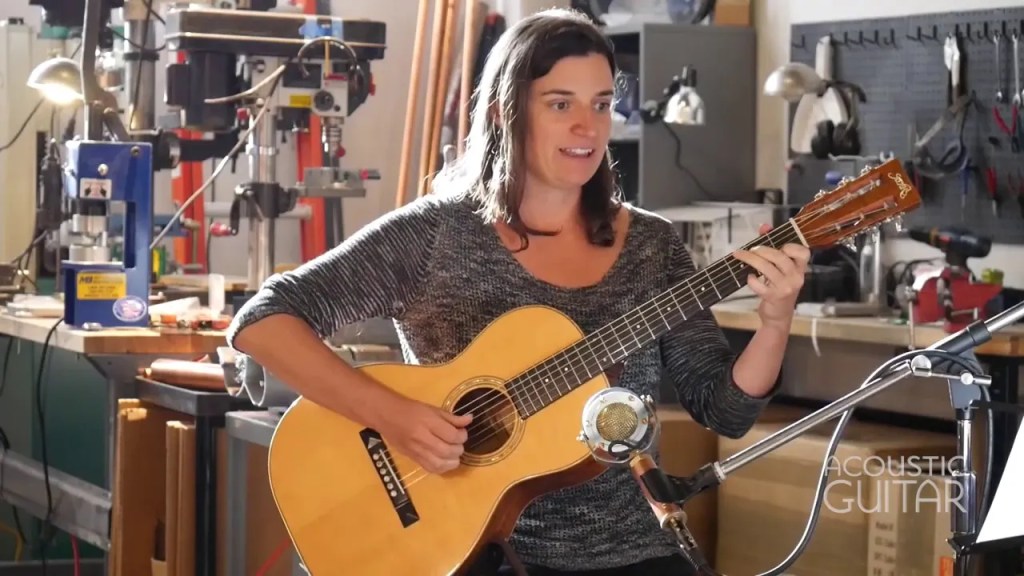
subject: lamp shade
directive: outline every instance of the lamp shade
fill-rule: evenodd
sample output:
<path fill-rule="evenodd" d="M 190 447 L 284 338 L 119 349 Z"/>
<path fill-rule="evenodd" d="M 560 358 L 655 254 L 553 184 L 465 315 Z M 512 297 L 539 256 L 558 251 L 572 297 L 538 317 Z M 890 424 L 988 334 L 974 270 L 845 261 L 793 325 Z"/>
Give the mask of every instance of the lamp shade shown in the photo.
<path fill-rule="evenodd" d="M 779 67 L 770 74 L 764 84 L 764 94 L 771 96 L 779 96 L 790 102 L 799 101 L 804 95 L 821 92 L 825 82 L 816 72 L 813 68 L 805 64 L 793 62 Z"/>
<path fill-rule="evenodd" d="M 32 70 L 26 83 L 30 87 L 36 89 L 48 101 L 57 105 L 66 105 L 82 100 L 82 77 L 80 65 L 74 60 L 62 57 L 49 59 L 39 64 Z"/>

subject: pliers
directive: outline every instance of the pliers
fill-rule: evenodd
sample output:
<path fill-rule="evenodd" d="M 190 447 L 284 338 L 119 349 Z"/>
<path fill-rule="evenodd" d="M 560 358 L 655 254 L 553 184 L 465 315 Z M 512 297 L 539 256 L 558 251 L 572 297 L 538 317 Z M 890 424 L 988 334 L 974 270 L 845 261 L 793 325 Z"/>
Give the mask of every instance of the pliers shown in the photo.
<path fill-rule="evenodd" d="M 999 111 L 997 107 L 993 107 L 993 113 L 995 120 L 1001 131 L 1008 135 L 1010 138 L 1011 151 L 1014 153 L 1020 153 L 1021 138 L 1021 134 L 1024 129 L 1019 121 L 1019 116 L 1018 107 L 1012 106 L 1011 126 L 1008 126 Z"/>

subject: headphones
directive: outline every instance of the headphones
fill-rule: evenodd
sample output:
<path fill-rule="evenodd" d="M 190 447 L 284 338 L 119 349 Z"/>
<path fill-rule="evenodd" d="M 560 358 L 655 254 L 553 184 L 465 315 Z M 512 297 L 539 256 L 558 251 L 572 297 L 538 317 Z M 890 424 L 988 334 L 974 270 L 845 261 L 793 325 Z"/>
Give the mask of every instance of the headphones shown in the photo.
<path fill-rule="evenodd" d="M 860 87 L 853 84 L 832 81 L 829 86 L 836 89 L 849 115 L 849 122 L 842 122 L 837 125 L 831 120 L 825 120 L 818 123 L 816 133 L 811 142 L 811 151 L 814 157 L 827 160 L 830 156 L 859 155 L 861 151 L 861 143 L 858 132 L 859 116 L 857 102 L 866 102 L 866 95 Z M 848 93 L 847 89 L 854 93 L 854 97 Z"/>

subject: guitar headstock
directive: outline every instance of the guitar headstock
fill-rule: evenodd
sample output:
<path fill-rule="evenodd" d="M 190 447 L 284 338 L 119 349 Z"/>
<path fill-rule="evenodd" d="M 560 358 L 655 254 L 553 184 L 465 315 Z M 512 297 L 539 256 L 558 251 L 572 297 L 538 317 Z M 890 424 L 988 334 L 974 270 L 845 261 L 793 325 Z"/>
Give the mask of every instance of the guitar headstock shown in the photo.
<path fill-rule="evenodd" d="M 810 248 L 829 247 L 841 242 L 851 241 L 856 236 L 867 231 L 874 231 L 883 223 L 896 220 L 904 214 L 920 206 L 921 202 L 920 194 L 898 160 L 892 159 L 874 167 L 865 168 L 857 178 L 844 178 L 834 190 L 820 192 L 814 200 L 804 206 L 793 219 Z"/>

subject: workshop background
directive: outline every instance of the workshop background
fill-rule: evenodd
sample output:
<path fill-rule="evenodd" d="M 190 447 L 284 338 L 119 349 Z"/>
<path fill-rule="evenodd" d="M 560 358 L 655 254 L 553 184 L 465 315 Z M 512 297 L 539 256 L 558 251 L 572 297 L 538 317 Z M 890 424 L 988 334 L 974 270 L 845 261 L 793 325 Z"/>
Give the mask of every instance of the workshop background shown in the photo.
<path fill-rule="evenodd" d="M 750 184 L 743 200 L 755 199 L 755 190 L 782 192 L 781 202 L 808 200 L 786 198 L 795 177 L 790 165 L 791 106 L 759 89 L 772 70 L 792 60 L 813 62 L 815 40 L 828 28 L 873 33 L 900 19 L 932 14 L 945 27 L 966 7 L 955 0 L 767 0 L 747 2 L 721 1 L 739 6 L 736 25 L 755 29 L 752 77 L 737 78 L 736 85 L 749 85 L 751 92 L 737 99 L 752 102 L 752 157 L 737 177 Z M 818 464 L 828 439 L 829 428 L 742 472 L 715 493 L 700 496 L 689 509 L 691 527 L 702 547 L 718 560 L 718 570 L 731 574 L 758 573 L 780 562 L 802 533 Z M 377 92 L 345 122 L 346 165 L 380 170 L 380 180 L 368 182 L 366 197 L 344 199 L 344 232 L 346 236 L 395 206 L 404 124 L 399 117 L 405 109 L 416 25 L 413 8 L 401 15 L 388 0 L 334 0 L 330 4 L 334 16 L 385 21 L 388 46 L 383 59 L 372 63 Z M 831 400 L 859 385 L 868 372 L 893 356 L 898 344 L 813 335 L 792 339 L 784 368 L 783 394 L 810 402 L 772 407 L 748 436 L 736 441 L 716 438 L 679 411 L 665 408 L 665 469 L 687 475 L 699 466 L 732 453 L 806 413 L 807 407 Z M 942 537 L 950 519 L 940 513 L 903 518 L 827 512 L 805 557 L 791 572 L 798 575 L 950 575 Z M 104 448 L 105 379 L 79 354 L 54 349 L 47 370 L 48 458 L 52 465 L 97 485 L 105 482 Z M 952 414 L 945 384 L 923 379 L 889 391 L 867 402 L 865 407 L 901 413 L 909 418 L 852 425 L 841 456 L 951 455 L 953 449 Z M 35 184 L 18 169 L 34 159 L 32 147 L 0 153 L 0 177 L 6 184 L 0 199 L 0 261 L 13 257 L 32 233 L 25 206 L 34 204 Z M 247 513 L 249 529 L 245 551 L 249 574 L 273 552 L 285 533 L 265 487 L 265 448 L 249 447 Z M 30 386 L 8 386 L 0 403 L 0 421 L 13 447 L 38 456 L 41 447 L 35 429 Z M 969 260 L 973 270 L 998 269 L 1003 286 L 1024 290 L 1023 240 L 994 242 L 989 255 Z M 19 78 L 4 78 L 0 88 L 0 140 L 9 139 L 37 99 Z M 246 277 L 247 230 L 211 240 L 207 265 L 228 277 Z M 884 265 L 938 257 L 937 249 L 914 239 L 887 237 L 882 245 Z M 282 267 L 302 261 L 297 220 L 278 221 L 275 261 Z M 43 347 L 21 342 L 6 372 L 9 383 L 28 382 L 34 377 Z M 489 0 L 488 5 L 510 22 L 541 8 L 570 4 L 569 0 Z M 0 1 L 0 19 L 22 18 L 29 27 L 39 27 L 38 8 L 22 0 Z M 859 73 L 868 75 L 880 57 L 868 55 L 861 36 L 861 47 L 837 46 L 839 60 L 857 63 Z M 173 413 L 153 411 L 148 422 L 140 415 L 138 437 L 157 437 L 161 443 Z M 170 173 L 156 174 L 155 211 L 173 213 Z M 248 176 L 243 158 L 236 173 L 224 172 L 215 185 L 224 198 Z M 0 575 L 25 573 L 2 563 L 16 553 L 12 541 L 0 532 Z M 973 0 L 970 11 L 1020 8 L 1020 0 Z M 50 548 L 52 558 L 71 558 L 72 542 L 62 534 Z M 295 174 L 293 149 L 282 147 L 277 173 Z M 180 462 L 189 467 L 191 428 L 183 426 Z M 192 556 L 181 556 L 168 574 L 191 574 Z M 667 206 L 700 196 L 691 190 L 659 198 Z M 144 460 L 148 446 L 123 440 L 123 450 Z M 927 430 L 910 433 L 890 427 L 919 419 Z M 982 179 L 967 200 L 986 207 Z M 163 95 L 165 56 L 156 70 L 156 94 Z M 990 57 L 992 47 L 981 42 L 972 47 L 979 59 Z M 739 135 L 724 144 L 736 146 L 736 158 L 747 158 Z M 281 561 L 266 574 L 290 574 L 291 566 Z M 15 525 L 7 507 L 0 511 L 0 526 Z M 739 328 L 729 335 L 739 346 L 750 334 Z M 101 558 L 100 551 L 85 545 L 80 552 L 86 558 Z M 221 485 L 216 499 L 221 507 L 232 487 Z M 405 197 L 414 197 L 419 183 L 410 177 Z M 135 409 L 125 404 L 123 417 L 129 426 Z M 1013 385 L 1018 385 L 1019 365 L 1011 363 Z M 722 155 L 715 166 L 730 167 L 730 157 Z M 990 98 L 991 87 L 976 87 L 983 98 Z M 1024 231 L 1024 212 L 1019 221 L 1006 224 Z M 1016 201 L 1007 201 L 1005 211 L 1016 213 Z M 905 546 L 899 562 L 891 549 Z M 191 542 L 193 532 L 179 536 L 179 542 Z M 42 130 L 47 119 L 40 117 L 35 127 Z M 935 43 L 935 58 L 941 58 L 941 45 Z M 923 133 L 932 120 L 917 123 Z M 208 176 L 214 163 L 207 162 L 203 171 Z M 223 453 L 217 466 L 228 466 Z M 157 114 L 165 111 L 158 97 Z M 423 54 L 424 70 L 431 55 Z M 754 211 L 756 218 L 772 212 Z"/>

